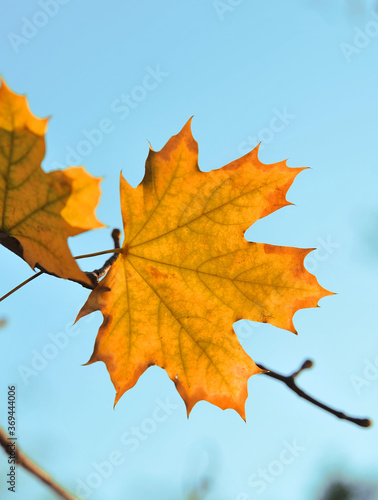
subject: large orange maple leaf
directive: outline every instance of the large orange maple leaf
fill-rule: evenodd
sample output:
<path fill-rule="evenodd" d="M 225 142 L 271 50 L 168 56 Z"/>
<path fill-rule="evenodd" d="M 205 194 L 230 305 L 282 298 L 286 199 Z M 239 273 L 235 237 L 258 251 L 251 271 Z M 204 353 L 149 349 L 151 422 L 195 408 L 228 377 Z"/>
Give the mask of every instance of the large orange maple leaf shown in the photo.
<path fill-rule="evenodd" d="M 91 294 L 79 314 L 78 318 L 98 309 L 105 316 L 89 363 L 104 361 L 116 390 L 116 401 L 135 384 L 142 373 L 151 365 L 157 365 L 165 369 L 186 403 L 188 414 L 198 400 L 206 400 L 222 408 L 234 408 L 244 419 L 248 377 L 261 371 L 241 347 L 232 325 L 241 318 L 268 323 L 295 332 L 292 317 L 298 309 L 316 306 L 320 298 L 328 294 L 304 268 L 303 261 L 309 250 L 248 242 L 244 237 L 245 230 L 257 220 L 288 204 L 286 193 L 301 168 L 288 168 L 284 162 L 266 165 L 258 160 L 257 149 L 220 169 L 204 173 L 198 169 L 198 146 L 192 136 L 189 121 L 179 134 L 171 138 L 160 152 L 150 150 L 143 182 L 134 190 L 121 175 L 121 202 L 125 236 L 121 254 L 107 275 Z"/>

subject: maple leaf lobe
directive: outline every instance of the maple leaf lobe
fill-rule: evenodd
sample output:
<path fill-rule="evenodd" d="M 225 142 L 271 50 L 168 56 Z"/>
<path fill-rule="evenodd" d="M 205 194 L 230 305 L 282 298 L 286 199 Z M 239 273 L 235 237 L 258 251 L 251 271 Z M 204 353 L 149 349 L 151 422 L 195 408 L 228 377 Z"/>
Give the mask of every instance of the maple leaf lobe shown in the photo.
<path fill-rule="evenodd" d="M 44 271 L 54 275 L 91 285 L 90 279 L 80 269 L 72 256 L 67 243 L 67 238 L 98 227 L 103 227 L 94 214 L 100 195 L 99 184 L 100 180 L 91 176 L 81 167 L 72 167 L 65 170 L 46 173 L 40 167 L 45 154 L 45 136 L 48 119 L 40 119 L 31 113 L 25 96 L 14 94 L 3 81 L 0 90 L 0 243 L 24 259 L 33 269 L 37 266 Z"/>

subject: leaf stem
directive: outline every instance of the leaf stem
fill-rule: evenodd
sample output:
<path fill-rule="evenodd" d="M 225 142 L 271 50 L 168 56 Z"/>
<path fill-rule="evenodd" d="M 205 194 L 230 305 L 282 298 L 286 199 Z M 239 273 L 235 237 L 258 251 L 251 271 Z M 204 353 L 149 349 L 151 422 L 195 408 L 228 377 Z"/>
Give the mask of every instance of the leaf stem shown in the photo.
<path fill-rule="evenodd" d="M 112 253 L 118 253 L 118 254 L 123 252 L 123 249 L 119 248 L 115 248 L 117 249 L 111 249 L 89 254 L 85 254 L 73 257 L 77 260 L 79 259 L 88 258 L 97 256 Z"/>
<path fill-rule="evenodd" d="M 313 367 L 313 361 L 307 359 L 298 370 L 287 376 L 281 374 L 273 371 L 260 364 L 256 365 L 261 369 L 266 371 L 263 374 L 280 381 L 283 383 L 300 397 L 306 400 L 312 404 L 334 415 L 340 419 L 346 420 L 358 426 L 366 428 L 372 426 L 372 420 L 365 418 L 359 418 L 350 416 L 325 404 L 314 398 L 298 387 L 296 383 L 296 377 L 305 370 Z"/>
<path fill-rule="evenodd" d="M 27 279 L 7 293 L 0 298 L 0 302 L 4 300 L 18 290 L 36 278 L 43 274 L 43 271 L 40 271 L 38 272 Z"/>
<path fill-rule="evenodd" d="M 29 458 L 22 452 L 21 452 L 16 444 L 15 446 L 16 463 L 21 466 L 32 474 L 54 491 L 59 498 L 66 500 L 78 500 L 74 497 L 60 486 L 53 478 Z M 0 427 L 0 445 L 9 456 L 9 445 L 13 442 L 12 438 L 8 437 L 5 431 Z"/>

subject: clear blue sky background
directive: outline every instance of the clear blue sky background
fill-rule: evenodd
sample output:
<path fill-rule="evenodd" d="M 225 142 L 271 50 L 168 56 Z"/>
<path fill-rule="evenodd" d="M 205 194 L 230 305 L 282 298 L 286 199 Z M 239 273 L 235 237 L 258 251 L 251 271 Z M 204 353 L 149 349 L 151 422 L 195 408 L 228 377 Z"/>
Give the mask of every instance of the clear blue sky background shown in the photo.
<path fill-rule="evenodd" d="M 378 363 L 377 317 L 378 291 L 378 70 L 378 19 L 373 16 L 373 1 L 312 0 L 214 1 L 70 1 L 41 16 L 43 2 L 4 0 L 0 7 L 0 72 L 14 91 L 27 94 L 32 111 L 38 116 L 52 115 L 47 135 L 46 171 L 72 163 L 84 164 L 91 174 L 104 177 L 98 217 L 110 227 L 71 239 L 70 246 L 74 255 L 111 248 L 110 229 L 121 226 L 118 183 L 120 170 L 134 187 L 142 179 L 149 142 L 158 150 L 194 114 L 193 133 L 200 146 L 200 169 L 207 170 L 221 167 L 263 141 L 260 157 L 266 164 L 288 158 L 289 167 L 308 166 L 289 191 L 288 198 L 293 204 L 256 223 L 246 234 L 248 240 L 319 249 L 307 258 L 307 265 L 324 287 L 338 294 L 321 300 L 320 308 L 302 310 L 293 317 L 299 336 L 273 327 L 243 321 L 234 326 L 247 352 L 256 360 L 284 373 L 296 369 L 307 356 L 315 360 L 315 367 L 300 376 L 300 384 L 315 396 L 346 411 L 378 420 L 378 374 L 366 371 L 367 363 Z M 114 500 L 181 499 L 205 474 L 214 478 L 209 500 L 283 499 L 315 499 L 324 482 L 337 473 L 356 481 L 373 481 L 377 474 L 378 428 L 364 430 L 334 418 L 303 401 L 264 375 L 250 379 L 246 423 L 232 410 L 223 411 L 207 403 L 198 403 L 187 420 L 184 404 L 164 371 L 155 367 L 148 370 L 113 410 L 114 390 L 103 363 L 81 367 L 89 359 L 101 318 L 100 312 L 79 323 L 75 331 L 70 327 L 88 292 L 73 283 L 42 276 L 0 304 L 0 315 L 9 322 L 0 332 L 0 423 L 5 425 L 7 384 L 17 384 L 18 436 L 23 449 L 74 493 L 80 481 L 96 484 L 95 467 L 118 451 L 118 463 L 89 498 Z M 12 495 L 5 489 L 6 457 L 0 454 L 0 498 L 39 500 L 55 498 L 31 476 L 19 471 L 18 493 Z M 1 295 L 32 274 L 28 265 L 1 247 Z M 25 372 L 56 335 L 67 330 L 72 336 L 27 378 Z M 82 142 L 87 132 L 98 128 L 104 119 L 111 120 L 111 130 L 89 151 Z M 300 449 L 289 463 L 280 466 L 286 444 L 295 441 Z M 260 468 L 269 469 L 271 482 L 255 484 Z M 134 426 L 146 431 L 130 443 L 128 434 Z M 149 71 L 161 69 L 156 85 L 145 78 Z M 122 96 L 133 95 L 132 107 L 120 109 Z M 88 271 L 104 261 L 100 258 L 82 263 Z M 166 414 L 156 408 L 168 399 L 173 408 Z M 272 120 L 277 114 L 286 116 L 280 123 Z M 74 150 L 79 158 L 66 158 Z M 156 414 L 167 419 L 155 423 Z M 365 37 L 356 28 L 370 32 Z M 140 88 L 147 80 L 149 89 Z"/>

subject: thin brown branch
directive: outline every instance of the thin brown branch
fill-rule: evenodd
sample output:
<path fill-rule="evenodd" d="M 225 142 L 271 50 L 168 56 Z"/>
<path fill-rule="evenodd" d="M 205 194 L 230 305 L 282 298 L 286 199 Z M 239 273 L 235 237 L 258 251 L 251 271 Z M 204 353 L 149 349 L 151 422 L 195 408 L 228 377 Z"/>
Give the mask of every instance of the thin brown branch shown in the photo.
<path fill-rule="evenodd" d="M 113 255 L 108 259 L 106 261 L 102 267 L 93 271 L 90 273 L 86 273 L 93 283 L 97 284 L 100 278 L 106 274 L 117 259 L 120 253 L 113 252 Z M 114 246 L 115 250 L 120 249 L 120 239 L 121 233 L 119 229 L 114 229 L 111 235 L 114 242 Z"/>
<path fill-rule="evenodd" d="M 7 293 L 0 298 L 0 302 L 4 300 L 15 292 L 21 288 L 25 285 L 33 280 L 43 274 L 43 271 L 39 271 L 39 272 L 33 275 L 27 279 Z"/>
<path fill-rule="evenodd" d="M 297 386 L 296 380 L 297 376 L 304 370 L 312 368 L 313 364 L 312 360 L 306 360 L 298 370 L 287 376 L 278 373 L 271 370 L 260 364 L 257 366 L 266 372 L 263 374 L 280 381 L 283 383 L 300 397 L 340 419 L 346 420 L 356 425 L 366 428 L 372 426 L 372 420 L 365 418 L 359 418 L 350 416 L 323 403 L 311 396 Z"/>
<path fill-rule="evenodd" d="M 112 236 L 114 243 L 114 249 L 102 251 L 90 254 L 81 255 L 74 257 L 76 260 L 86 258 L 112 253 L 113 254 L 104 264 L 100 269 L 85 273 L 91 281 L 91 284 L 86 283 L 74 280 L 69 280 L 82 285 L 82 286 L 91 290 L 97 286 L 100 278 L 106 274 L 114 262 L 115 262 L 122 250 L 120 247 L 120 239 L 121 233 L 119 229 L 114 229 L 111 236 Z M 50 273 L 37 263 L 36 267 L 41 270 L 30 277 L 1 297 L 0 298 L 0 302 L 4 300 L 18 290 L 36 278 L 44 274 L 48 274 L 53 276 L 57 275 Z"/>
<path fill-rule="evenodd" d="M 59 498 L 66 500 L 77 500 L 77 498 L 73 496 L 65 490 L 48 474 L 36 464 L 21 451 L 20 450 L 17 445 L 15 447 L 16 463 L 21 466 L 32 474 L 54 491 Z M 9 457 L 9 445 L 15 441 L 8 436 L 4 430 L 0 426 L 0 444 Z"/>

